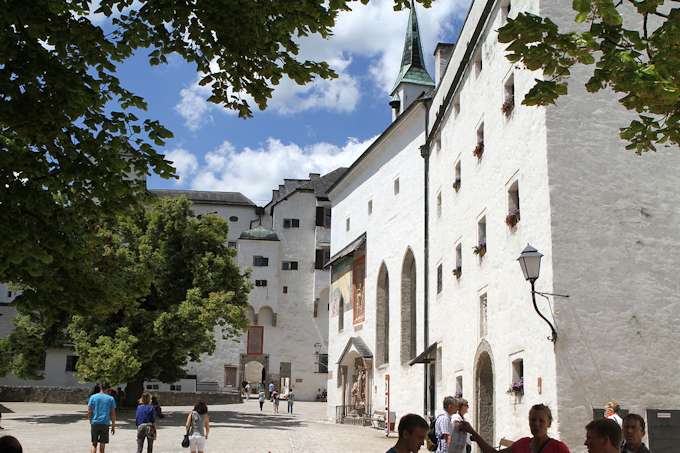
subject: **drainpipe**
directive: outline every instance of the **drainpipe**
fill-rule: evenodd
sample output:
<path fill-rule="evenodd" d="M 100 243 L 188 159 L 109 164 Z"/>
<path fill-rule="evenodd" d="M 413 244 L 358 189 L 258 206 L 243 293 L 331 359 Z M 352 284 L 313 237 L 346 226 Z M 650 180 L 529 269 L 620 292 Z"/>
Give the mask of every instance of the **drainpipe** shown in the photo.
<path fill-rule="evenodd" d="M 424 159 L 424 256 L 424 329 L 424 351 L 429 345 L 429 247 L 429 157 L 430 155 L 429 144 L 427 140 L 429 121 L 429 111 L 431 103 L 431 98 L 424 101 L 425 115 L 425 134 L 426 142 L 420 147 L 421 155 Z M 428 378 L 429 370 L 429 363 L 424 363 L 424 388 L 423 392 L 424 404 L 424 413 L 427 417 L 428 399 L 428 392 L 429 382 Z"/>

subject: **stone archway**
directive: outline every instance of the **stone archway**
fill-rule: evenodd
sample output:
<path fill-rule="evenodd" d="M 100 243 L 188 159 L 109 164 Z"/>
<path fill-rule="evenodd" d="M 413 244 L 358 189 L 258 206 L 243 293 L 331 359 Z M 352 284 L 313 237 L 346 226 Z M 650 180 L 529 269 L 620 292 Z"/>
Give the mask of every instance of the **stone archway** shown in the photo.
<path fill-rule="evenodd" d="M 494 370 L 492 357 L 490 347 L 485 340 L 479 346 L 475 362 L 475 424 L 478 432 L 487 442 L 493 445 L 495 444 L 495 416 L 494 393 Z"/>
<path fill-rule="evenodd" d="M 258 383 L 264 383 L 268 380 L 273 378 L 270 373 L 269 366 L 269 354 L 241 354 L 240 359 L 239 369 L 241 380 L 246 380 L 250 382 L 252 387 L 256 389 Z M 247 377 L 255 378 L 253 380 L 247 379 Z M 256 370 L 259 374 L 255 374 Z M 263 380 L 263 374 L 265 375 Z"/>
<path fill-rule="evenodd" d="M 410 248 L 407 251 L 402 264 L 401 285 L 401 363 L 405 364 L 416 356 L 417 344 L 416 333 L 417 335 L 416 308 L 416 265 L 414 256 Z"/>

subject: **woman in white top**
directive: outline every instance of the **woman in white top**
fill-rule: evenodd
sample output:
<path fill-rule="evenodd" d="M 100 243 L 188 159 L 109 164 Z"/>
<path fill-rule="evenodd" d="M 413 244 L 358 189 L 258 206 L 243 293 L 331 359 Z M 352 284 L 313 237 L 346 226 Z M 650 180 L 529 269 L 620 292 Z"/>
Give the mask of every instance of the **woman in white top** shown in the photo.
<path fill-rule="evenodd" d="M 194 408 L 189 414 L 185 426 L 189 436 L 190 446 L 190 452 L 195 453 L 204 453 L 206 444 L 210 428 L 209 423 L 208 408 L 205 402 L 199 401 L 194 407 Z"/>
<path fill-rule="evenodd" d="M 615 401 L 609 401 L 605 409 L 605 418 L 611 419 L 617 422 L 617 423 L 621 429 L 624 422 L 618 413 L 620 409 L 620 405 Z"/>
<path fill-rule="evenodd" d="M 451 431 L 451 438 L 448 450 L 449 453 L 466 453 L 467 447 L 469 443 L 469 434 L 461 430 L 461 423 L 465 421 L 464 415 L 468 412 L 469 404 L 467 400 L 459 397 L 458 402 L 458 411 L 451 416 L 451 422 L 452 426 Z"/>

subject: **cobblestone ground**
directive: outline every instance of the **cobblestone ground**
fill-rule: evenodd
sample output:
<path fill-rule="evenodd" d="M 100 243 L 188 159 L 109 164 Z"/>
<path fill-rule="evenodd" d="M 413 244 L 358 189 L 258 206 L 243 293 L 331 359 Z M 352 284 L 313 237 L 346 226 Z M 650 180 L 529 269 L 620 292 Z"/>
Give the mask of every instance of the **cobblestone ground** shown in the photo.
<path fill-rule="evenodd" d="M 222 452 L 288 453 L 309 452 L 339 453 L 356 452 L 370 452 L 383 453 L 396 442 L 394 433 L 387 440 L 383 432 L 375 429 L 348 425 L 338 425 L 324 421 L 326 410 L 325 403 L 295 402 L 295 415 L 285 415 L 285 401 L 280 404 L 283 413 L 273 414 L 271 403 L 267 402 L 261 414 L 256 401 L 251 400 L 242 404 L 210 406 L 211 429 L 206 451 L 211 453 Z M 25 453 L 43 452 L 58 453 L 89 452 L 89 425 L 86 419 L 86 406 L 73 405 L 28 403 L 2 403 L 4 407 L 2 417 L 2 425 L 5 429 L 0 435 L 13 435 L 21 441 Z M 183 424 L 190 407 L 164 407 L 165 416 L 158 428 L 158 438 L 154 445 L 154 453 L 187 453 L 188 449 L 181 448 L 180 443 L 183 436 Z M 126 411 L 119 415 L 118 429 L 106 449 L 107 453 L 132 453 L 136 451 L 136 434 L 133 411 Z"/>

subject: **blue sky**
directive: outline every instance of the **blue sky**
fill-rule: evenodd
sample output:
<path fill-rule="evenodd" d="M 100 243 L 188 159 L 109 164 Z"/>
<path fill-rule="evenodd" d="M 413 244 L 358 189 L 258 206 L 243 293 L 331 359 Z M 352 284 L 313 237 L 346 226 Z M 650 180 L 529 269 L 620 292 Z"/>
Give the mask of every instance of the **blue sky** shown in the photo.
<path fill-rule="evenodd" d="M 325 173 L 337 167 L 349 165 L 389 123 L 391 118 L 387 93 L 393 84 L 399 68 L 408 11 L 394 12 L 392 0 L 372 0 L 366 7 L 358 3 L 354 11 L 340 16 L 332 38 L 326 41 L 314 36 L 301 42 L 301 58 L 327 60 L 341 77 L 332 81 L 316 81 L 302 88 L 286 80 L 276 89 L 268 110 L 261 112 L 255 107 L 254 118 L 244 120 L 218 106 L 205 102 L 210 90 L 198 86 L 196 69 L 178 58 L 170 58 L 168 64 L 154 67 L 148 65 L 145 52 L 140 52 L 120 67 L 119 75 L 125 85 L 148 101 L 148 117 L 159 120 L 175 134 L 162 151 L 175 163 L 180 180 L 164 180 L 153 175 L 148 182 L 149 187 L 241 191 L 260 205 L 267 203 L 270 192 L 284 178 L 302 178 L 313 172 Z M 470 0 L 436 0 L 431 8 L 417 7 L 424 53 L 431 70 L 433 49 L 438 41 L 455 41 Z"/>

